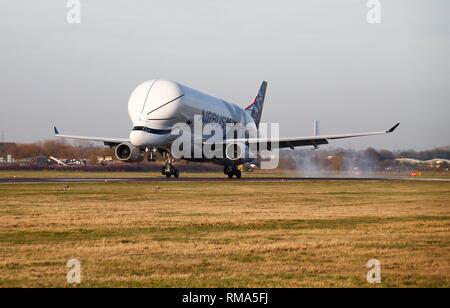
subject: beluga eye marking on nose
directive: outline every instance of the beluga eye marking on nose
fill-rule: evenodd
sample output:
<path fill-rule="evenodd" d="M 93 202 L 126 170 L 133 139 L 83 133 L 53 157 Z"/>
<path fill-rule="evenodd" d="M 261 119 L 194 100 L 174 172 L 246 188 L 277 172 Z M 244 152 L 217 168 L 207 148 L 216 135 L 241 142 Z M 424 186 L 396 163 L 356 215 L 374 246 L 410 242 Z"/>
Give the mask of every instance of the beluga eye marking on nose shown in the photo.
<path fill-rule="evenodd" d="M 142 131 L 151 134 L 163 135 L 170 134 L 172 130 L 167 130 L 155 129 L 142 126 L 137 126 L 133 128 L 133 131 Z"/>

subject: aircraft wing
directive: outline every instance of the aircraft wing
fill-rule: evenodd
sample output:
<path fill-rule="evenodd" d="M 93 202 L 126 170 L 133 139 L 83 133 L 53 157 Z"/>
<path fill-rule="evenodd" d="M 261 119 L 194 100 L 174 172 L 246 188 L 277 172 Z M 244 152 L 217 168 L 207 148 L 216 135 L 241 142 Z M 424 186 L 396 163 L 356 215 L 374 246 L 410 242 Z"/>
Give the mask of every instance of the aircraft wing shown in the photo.
<path fill-rule="evenodd" d="M 55 126 L 54 129 L 55 137 L 59 138 L 68 139 L 81 140 L 97 142 L 102 142 L 107 146 L 116 146 L 120 144 L 125 142 L 129 142 L 129 140 L 128 139 L 112 138 L 92 137 L 78 136 L 70 135 L 66 135 L 60 134 L 58 129 Z"/>
<path fill-rule="evenodd" d="M 223 144 L 243 143 L 252 144 L 269 144 L 271 148 L 276 147 L 280 149 L 285 148 L 289 148 L 294 149 L 295 147 L 310 146 L 318 147 L 319 145 L 328 144 L 330 140 L 342 139 L 359 137 L 381 135 L 393 133 L 398 127 L 401 124 L 399 123 L 387 131 L 374 132 L 360 133 L 349 134 L 331 135 L 324 135 L 305 137 L 283 138 L 261 138 L 239 139 L 231 139 L 223 141 Z"/>

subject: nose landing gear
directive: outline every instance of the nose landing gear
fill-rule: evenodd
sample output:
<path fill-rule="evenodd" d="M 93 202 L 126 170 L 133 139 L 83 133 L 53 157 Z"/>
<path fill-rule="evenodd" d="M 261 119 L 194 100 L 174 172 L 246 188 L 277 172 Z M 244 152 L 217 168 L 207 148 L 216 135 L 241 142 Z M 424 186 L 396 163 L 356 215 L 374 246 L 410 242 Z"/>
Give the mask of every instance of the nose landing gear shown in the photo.
<path fill-rule="evenodd" d="M 155 162 L 156 160 L 156 149 L 152 148 L 154 149 L 147 149 L 148 154 L 149 153 L 147 158 L 148 160 L 148 162 Z"/>

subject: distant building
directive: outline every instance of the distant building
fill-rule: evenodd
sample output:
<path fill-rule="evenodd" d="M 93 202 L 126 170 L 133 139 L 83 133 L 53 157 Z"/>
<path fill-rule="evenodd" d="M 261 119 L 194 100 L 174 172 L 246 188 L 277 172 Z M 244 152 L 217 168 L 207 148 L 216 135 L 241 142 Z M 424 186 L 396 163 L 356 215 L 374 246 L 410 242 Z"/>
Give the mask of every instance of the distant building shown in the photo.
<path fill-rule="evenodd" d="M 14 161 L 21 166 L 29 166 L 34 164 L 34 159 L 30 158 L 25 158 L 21 159 Z"/>
<path fill-rule="evenodd" d="M 12 164 L 15 163 L 15 159 L 11 156 L 13 155 L 7 155 L 6 163 L 8 164 Z"/>
<path fill-rule="evenodd" d="M 87 165 L 87 160 L 85 159 L 77 160 L 79 159 L 73 159 L 69 160 L 66 160 L 66 164 L 69 166 L 76 166 Z"/>
<path fill-rule="evenodd" d="M 448 168 L 450 165 L 450 160 L 444 159 L 432 159 L 424 162 L 430 167 L 435 169 Z"/>
<path fill-rule="evenodd" d="M 37 156 L 36 159 L 36 165 L 41 166 L 47 166 L 51 164 L 51 163 L 50 159 L 46 156 Z"/>
<path fill-rule="evenodd" d="M 0 157 L 0 164 L 12 164 L 16 163 L 16 160 L 11 156 L 13 155 L 8 155 L 7 154 L 6 159 L 4 157 Z"/>
<path fill-rule="evenodd" d="M 399 158 L 401 159 L 396 159 L 396 161 L 403 165 L 420 165 L 424 163 L 425 162 L 420 160 L 408 158 Z"/>
<path fill-rule="evenodd" d="M 430 168 L 435 169 L 448 168 L 450 165 L 450 160 L 437 158 L 435 159 L 424 161 L 415 159 L 407 158 L 403 158 L 399 159 L 395 160 L 402 165 L 405 165 L 415 167 Z"/>
<path fill-rule="evenodd" d="M 103 165 L 108 165 L 113 163 L 113 157 L 111 156 L 98 156 L 97 159 L 97 163 Z"/>

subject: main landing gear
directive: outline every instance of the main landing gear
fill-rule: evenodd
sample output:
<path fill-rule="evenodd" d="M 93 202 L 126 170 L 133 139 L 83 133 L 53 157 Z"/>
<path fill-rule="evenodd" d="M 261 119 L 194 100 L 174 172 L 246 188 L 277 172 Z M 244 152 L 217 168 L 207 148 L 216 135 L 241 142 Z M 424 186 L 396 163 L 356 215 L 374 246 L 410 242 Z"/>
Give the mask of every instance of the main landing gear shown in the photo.
<path fill-rule="evenodd" d="M 224 174 L 228 176 L 229 179 L 232 179 L 234 175 L 237 179 L 239 179 L 242 177 L 242 173 L 238 168 L 238 167 L 234 165 L 232 166 L 228 166 L 224 167 Z"/>
<path fill-rule="evenodd" d="M 165 155 L 166 159 L 165 164 L 162 168 L 161 171 L 162 175 L 164 175 L 168 178 L 170 178 L 172 176 L 176 177 L 174 178 L 179 178 L 180 173 L 179 170 L 174 167 L 173 164 L 175 161 L 170 153 L 166 153 Z"/>

